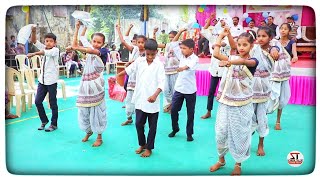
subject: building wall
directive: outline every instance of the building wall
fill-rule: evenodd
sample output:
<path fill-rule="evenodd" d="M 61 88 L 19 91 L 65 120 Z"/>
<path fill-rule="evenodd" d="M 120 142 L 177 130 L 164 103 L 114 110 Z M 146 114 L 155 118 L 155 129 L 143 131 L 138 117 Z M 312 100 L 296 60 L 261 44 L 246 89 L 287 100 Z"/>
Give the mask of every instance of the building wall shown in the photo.
<path fill-rule="evenodd" d="M 57 45 L 63 49 L 71 42 L 73 35 L 74 25 L 75 19 L 71 15 L 78 6 L 30 6 L 29 15 L 29 20 L 28 24 L 38 24 L 37 33 L 37 39 L 41 38 L 40 39 L 41 43 L 43 40 L 44 34 L 49 33 L 51 28 L 52 33 L 54 33 L 57 37 Z M 13 35 L 17 36 L 20 29 L 27 24 L 26 20 L 27 14 L 23 12 L 21 6 L 16 6 L 8 9 L 6 19 L 6 35 L 10 42 L 10 36 Z"/>

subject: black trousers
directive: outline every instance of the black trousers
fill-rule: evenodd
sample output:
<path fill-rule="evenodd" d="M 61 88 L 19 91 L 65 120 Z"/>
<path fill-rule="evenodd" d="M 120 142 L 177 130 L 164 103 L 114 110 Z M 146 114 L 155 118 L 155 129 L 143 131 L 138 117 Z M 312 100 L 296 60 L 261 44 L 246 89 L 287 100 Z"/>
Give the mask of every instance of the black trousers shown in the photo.
<path fill-rule="evenodd" d="M 145 146 L 146 144 L 146 149 L 150 149 L 148 150 L 154 149 L 154 144 L 157 128 L 157 124 L 159 112 L 155 113 L 146 113 L 139 109 L 136 109 L 136 128 L 138 137 L 138 141 L 140 146 Z M 146 141 L 146 138 L 144 132 L 144 128 L 147 120 L 148 118 L 149 130 L 147 139 L 147 143 Z"/>
<path fill-rule="evenodd" d="M 203 38 L 198 41 L 199 54 L 203 52 L 206 56 L 207 55 L 209 54 L 209 41 L 205 38 Z"/>
<path fill-rule="evenodd" d="M 35 99 L 35 104 L 37 108 L 40 119 L 41 119 L 42 123 L 46 123 L 49 122 L 48 118 L 45 112 L 43 105 L 43 101 L 47 93 L 49 93 L 49 99 L 50 107 L 52 111 L 51 125 L 57 126 L 58 114 L 57 97 L 56 99 L 57 91 L 57 83 L 50 85 L 44 85 L 40 83 L 38 83 L 37 93 Z"/>
<path fill-rule="evenodd" d="M 175 131 L 179 131 L 179 127 L 178 123 L 179 117 L 179 111 L 180 111 L 183 104 L 184 99 L 186 99 L 187 115 L 187 124 L 186 128 L 187 130 L 186 132 L 188 136 L 193 134 L 194 121 L 194 117 L 196 100 L 196 93 L 190 94 L 184 94 L 177 91 L 175 91 L 175 92 L 172 99 L 171 120 L 172 120 L 172 130 Z"/>
<path fill-rule="evenodd" d="M 215 94 L 218 83 L 221 78 L 222 77 L 214 77 L 211 75 L 210 87 L 209 92 L 207 104 L 207 110 L 210 111 L 213 109 L 214 95 Z"/>

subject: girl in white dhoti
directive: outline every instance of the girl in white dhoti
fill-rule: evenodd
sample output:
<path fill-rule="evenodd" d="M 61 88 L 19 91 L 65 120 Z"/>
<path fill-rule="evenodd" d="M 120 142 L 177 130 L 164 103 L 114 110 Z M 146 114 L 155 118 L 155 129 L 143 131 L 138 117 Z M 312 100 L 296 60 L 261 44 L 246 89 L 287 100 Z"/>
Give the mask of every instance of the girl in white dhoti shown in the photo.
<path fill-rule="evenodd" d="M 77 50 L 86 53 L 87 57 L 86 62 L 80 83 L 80 87 L 78 95 L 76 102 L 76 106 L 78 107 L 78 120 L 80 129 L 86 132 L 86 136 L 82 139 L 82 143 L 88 141 L 89 137 L 94 133 L 98 134 L 96 140 L 92 146 L 95 147 L 102 145 L 102 134 L 106 127 L 107 118 L 106 116 L 105 91 L 103 73 L 104 68 L 104 64 L 100 57 L 101 56 L 105 56 L 107 52 L 101 49 L 104 44 L 105 40 L 105 36 L 101 33 L 94 33 L 91 37 L 92 41 L 90 47 L 82 47 L 78 45 L 78 33 L 80 26 L 80 21 L 77 21 L 76 26 L 73 42 L 72 46 L 65 48 L 68 50 Z M 82 42 L 82 44 L 86 44 L 89 42 Z"/>
<path fill-rule="evenodd" d="M 118 24 L 117 23 L 116 27 L 121 43 L 131 52 L 131 56 L 129 57 L 129 61 L 125 66 L 127 67 L 139 57 L 144 57 L 145 55 L 145 50 L 144 46 L 145 42 L 147 39 L 146 37 L 142 35 L 138 35 L 136 38 L 136 45 L 132 45 L 127 43 L 123 37 L 120 29 L 120 25 Z M 133 123 L 132 116 L 133 115 L 135 110 L 135 106 L 132 102 L 132 97 L 134 93 L 136 82 L 136 77 L 135 73 L 132 73 L 128 78 L 127 88 L 126 103 L 125 107 L 126 109 L 127 120 L 120 125 L 124 126 Z"/>
<path fill-rule="evenodd" d="M 288 104 L 291 94 L 290 90 L 289 79 L 291 75 L 291 65 L 290 60 L 294 63 L 298 60 L 296 49 L 296 44 L 294 40 L 289 40 L 289 33 L 291 30 L 291 25 L 285 23 L 280 26 L 280 33 L 281 37 L 278 43 L 278 46 L 281 47 L 280 54 L 279 62 L 276 62 L 274 72 L 272 73 L 272 77 L 273 91 L 270 106 L 273 102 L 277 102 L 278 107 L 277 118 L 275 128 L 277 130 L 281 130 L 280 121 L 283 108 Z M 273 107 L 276 108 L 276 106 Z"/>
<path fill-rule="evenodd" d="M 252 98 L 253 94 L 252 87 L 252 81 L 253 75 L 258 64 L 259 63 L 257 59 L 250 57 L 249 53 L 253 46 L 254 39 L 253 36 L 245 32 L 240 35 L 237 41 L 237 49 L 240 55 L 236 56 L 232 56 L 228 57 L 220 53 L 221 40 L 230 33 L 230 28 L 224 28 L 224 31 L 218 36 L 213 53 L 214 57 L 220 60 L 219 66 L 228 67 L 226 71 L 223 73 L 218 92 L 217 101 L 219 102 L 215 127 L 217 148 L 219 157 L 218 162 L 210 167 L 210 171 L 213 172 L 217 170 L 226 164 L 224 156 L 229 151 L 236 162 L 233 171 L 231 175 L 241 175 L 241 163 L 250 157 L 251 137 L 251 126 L 253 113 Z"/>
<path fill-rule="evenodd" d="M 268 136 L 269 130 L 268 124 L 267 109 L 268 101 L 270 97 L 271 91 L 271 86 L 270 82 L 271 76 L 271 72 L 273 71 L 274 61 L 277 57 L 276 56 L 279 48 L 273 48 L 271 47 L 270 42 L 273 38 L 271 29 L 267 27 L 263 27 L 258 29 L 257 42 L 260 45 L 255 45 L 253 49 L 250 51 L 250 55 L 258 59 L 259 63 L 253 77 L 253 102 L 254 112 L 252 125 L 253 129 L 253 133 L 256 129 L 259 135 L 259 141 L 257 155 L 260 156 L 265 156 L 263 141 L 264 143 L 264 137 Z M 250 30 L 249 33 L 256 34 Z M 271 52 L 268 50 L 272 49 Z"/>

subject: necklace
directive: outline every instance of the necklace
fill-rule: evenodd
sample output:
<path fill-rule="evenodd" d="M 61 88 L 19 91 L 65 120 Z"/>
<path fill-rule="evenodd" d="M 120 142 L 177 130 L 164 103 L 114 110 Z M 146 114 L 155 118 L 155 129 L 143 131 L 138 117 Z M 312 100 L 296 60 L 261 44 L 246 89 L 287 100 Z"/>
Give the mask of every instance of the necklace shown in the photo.
<path fill-rule="evenodd" d="M 287 46 L 287 45 L 289 41 L 290 40 L 281 40 L 280 38 L 280 42 L 282 46 Z"/>

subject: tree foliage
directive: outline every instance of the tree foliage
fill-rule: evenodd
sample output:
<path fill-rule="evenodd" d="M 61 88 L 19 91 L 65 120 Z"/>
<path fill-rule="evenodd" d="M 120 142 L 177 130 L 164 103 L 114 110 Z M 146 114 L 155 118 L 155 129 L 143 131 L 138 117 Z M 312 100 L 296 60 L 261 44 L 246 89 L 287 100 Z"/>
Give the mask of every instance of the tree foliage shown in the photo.
<path fill-rule="evenodd" d="M 120 6 L 110 5 L 107 5 L 103 6 L 91 6 L 91 9 L 90 14 L 94 21 L 94 26 L 89 32 L 90 35 L 94 32 L 101 32 L 105 34 L 106 36 L 106 40 L 107 40 L 109 44 L 114 38 L 114 26 L 120 16 L 120 19 L 139 19 L 141 11 L 142 5 L 134 5 Z M 149 6 L 149 12 L 150 18 L 158 18 L 162 19 L 163 17 L 157 11 L 162 7 L 160 6 Z"/>

